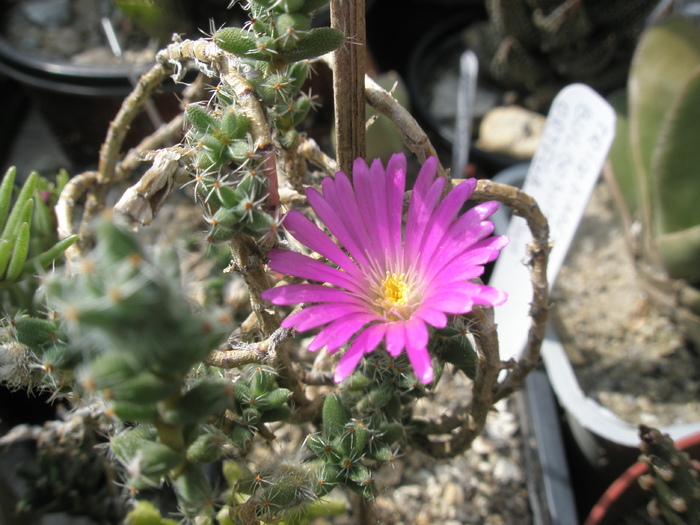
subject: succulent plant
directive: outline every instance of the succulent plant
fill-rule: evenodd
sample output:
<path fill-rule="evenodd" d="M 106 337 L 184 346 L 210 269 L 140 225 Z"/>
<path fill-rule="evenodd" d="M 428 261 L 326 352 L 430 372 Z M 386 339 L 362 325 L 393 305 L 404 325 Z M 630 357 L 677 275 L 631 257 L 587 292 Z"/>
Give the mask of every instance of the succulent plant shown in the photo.
<path fill-rule="evenodd" d="M 512 187 L 477 188 L 477 180 L 463 181 L 441 198 L 450 180 L 434 156 L 434 149 L 401 105 L 369 79 L 367 100 L 380 113 L 389 116 L 424 165 L 410 199 L 414 223 L 407 234 L 400 218 L 405 195 L 406 158 L 394 155 L 386 171 L 378 160 L 370 166 L 360 157 L 355 163 L 357 179 L 337 172 L 337 163 L 304 134 L 302 122 L 314 104 L 302 90 L 312 60 L 342 45 L 346 37 L 337 29 L 311 27 L 311 14 L 328 0 L 247 0 L 250 21 L 242 28 L 222 28 L 199 40 L 177 40 L 158 53 L 153 67 L 143 74 L 108 129 L 97 170 L 77 175 L 64 187 L 56 207 L 59 233 L 79 232 L 80 241 L 67 252 L 68 264 L 42 275 L 41 309 L 14 311 L 0 332 L 0 382 L 13 388 L 43 389 L 70 405 L 70 416 L 95 420 L 129 508 L 120 509 L 126 523 L 165 523 L 176 513 L 136 499 L 167 489 L 176 495 L 177 515 L 186 524 L 309 523 L 312 517 L 345 509 L 330 502 L 333 488 L 350 489 L 362 497 L 360 515 L 377 492 L 372 471 L 380 464 L 395 461 L 399 446 L 411 442 L 435 457 L 453 457 L 468 448 L 484 427 L 489 409 L 514 390 L 537 361 L 547 312 L 546 268 L 549 230 L 534 200 Z M 511 204 L 523 215 L 534 233 L 529 263 L 533 271 L 533 329 L 524 357 L 502 371 L 490 306 L 506 300 L 504 294 L 475 281 L 506 240 L 491 236 L 492 199 Z M 168 229 L 170 246 L 148 246 L 120 221 L 126 218 L 148 226 L 178 183 L 192 188 L 208 224 L 208 243 L 227 243 L 229 257 L 220 277 L 246 286 L 227 307 L 223 294 L 198 294 L 196 302 L 185 294 L 208 273 L 222 246 L 204 245 L 194 269 L 178 250 L 183 231 Z M 124 134 L 150 95 L 170 76 L 183 81 L 183 71 L 191 67 L 201 74 L 183 93 L 183 112 L 128 153 L 122 151 Z M 474 394 L 465 405 L 439 419 L 414 415 L 416 399 L 432 394 L 444 371 L 466 374 Z M 36 186 L 45 191 L 40 180 L 32 176 L 8 215 L 8 267 L 34 261 L 25 239 Z M 424 276 L 414 275 L 405 253 L 442 250 L 444 263 L 458 264 L 457 277 L 424 259 Z M 67 474 L 40 477 L 51 481 L 51 492 L 38 494 L 47 501 L 71 492 L 74 482 L 82 490 L 76 460 Z M 110 214 L 106 200 L 110 186 L 127 180 L 139 162 L 151 162 L 137 183 L 128 188 Z M 303 427 L 303 433 L 291 432 L 291 442 L 274 451 L 287 424 Z M 357 303 L 357 290 L 369 289 L 347 327 L 346 305 Z M 11 181 L 0 186 L 0 209 L 10 208 Z M 468 196 L 482 203 L 464 215 L 459 212 Z M 294 333 L 319 330 L 312 343 Z M 366 269 L 351 260 L 366 252 Z M 428 279 L 436 286 L 430 294 L 419 282 Z M 308 436 L 293 451 L 294 435 Z M 303 349 L 326 350 L 309 359 Z M 63 249 L 75 240 L 68 237 L 55 246 Z M 315 224 L 324 223 L 338 244 Z"/>
<path fill-rule="evenodd" d="M 63 174 L 58 188 L 49 189 L 48 182 L 35 172 L 29 175 L 13 203 L 13 195 L 15 187 L 16 169 L 11 167 L 6 173 L 0 184 L 0 227 L 2 231 L 0 235 L 0 287 L 7 288 L 38 272 L 42 271 L 62 255 L 68 247 L 76 241 L 77 236 L 71 236 L 56 243 L 55 224 L 50 207 L 51 203 L 43 200 L 40 190 L 50 199 L 51 189 L 58 192 L 67 180 L 67 174 Z"/>
<path fill-rule="evenodd" d="M 651 298 L 685 329 L 688 336 L 696 342 L 700 341 L 700 291 L 700 215 L 697 204 L 700 197 L 700 181 L 696 175 L 700 154 L 697 148 L 697 137 L 700 132 L 700 31 L 690 21 L 675 15 L 648 29 L 643 33 L 633 59 L 627 91 L 611 98 L 618 114 L 617 134 L 610 153 L 611 180 L 619 189 L 621 210 L 629 225 L 634 221 L 641 225 L 639 237 L 632 244 L 637 256 L 638 268 Z"/>
<path fill-rule="evenodd" d="M 315 0 L 290 2 L 253 0 L 246 4 L 252 19 L 246 28 L 230 27 L 221 28 L 212 35 L 212 39 L 220 49 L 239 57 L 242 70 L 246 71 L 246 80 L 255 94 L 247 93 L 248 86 L 243 87 L 241 93 L 221 83 L 208 103 L 187 105 L 186 114 L 190 127 L 185 140 L 199 151 L 194 162 L 196 192 L 205 208 L 211 228 L 209 239 L 213 242 L 230 240 L 236 233 L 241 232 L 257 237 L 276 231 L 276 218 L 268 212 L 275 207 L 276 180 L 266 179 L 265 156 L 274 144 L 255 141 L 253 128 L 266 126 L 258 115 L 248 110 L 244 99 L 252 94 L 261 101 L 275 132 L 274 139 L 293 156 L 301 138 L 297 128 L 312 107 L 312 97 L 300 92 L 309 70 L 308 61 L 339 47 L 345 41 L 342 31 L 326 27 L 311 28 L 312 12 L 328 2 Z M 260 206 L 267 198 L 268 206 Z"/>
<path fill-rule="evenodd" d="M 687 453 L 677 450 L 671 438 L 656 429 L 640 425 L 641 448 L 642 453 L 639 460 L 649 466 L 649 472 L 639 477 L 639 483 L 642 488 L 653 492 L 654 497 L 647 506 L 648 512 L 654 517 L 662 517 L 667 525 L 682 525 L 694 523 L 700 523 L 700 484 L 697 466 L 697 461 L 692 462 Z"/>
<path fill-rule="evenodd" d="M 485 72 L 503 87 L 514 90 L 523 96 L 525 105 L 538 110 L 545 110 L 556 93 L 568 83 L 583 82 L 604 93 L 623 86 L 636 41 L 646 18 L 659 0 L 486 0 L 489 22 L 475 26 L 466 33 L 467 44 L 475 50 Z"/>

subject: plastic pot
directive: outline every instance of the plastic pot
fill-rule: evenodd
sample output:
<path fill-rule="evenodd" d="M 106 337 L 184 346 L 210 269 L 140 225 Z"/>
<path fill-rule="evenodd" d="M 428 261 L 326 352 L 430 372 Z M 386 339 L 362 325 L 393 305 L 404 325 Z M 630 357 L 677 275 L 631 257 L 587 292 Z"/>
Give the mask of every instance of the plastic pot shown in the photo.
<path fill-rule="evenodd" d="M 0 34 L 0 73 L 12 78 L 24 88 L 30 99 L 38 108 L 65 151 L 66 155 L 73 164 L 72 168 L 79 170 L 97 163 L 100 146 L 104 139 L 110 122 L 118 110 L 124 98 L 133 88 L 130 78 L 136 78 L 152 64 L 136 65 L 131 73 L 123 64 L 81 65 L 30 54 L 15 46 Z M 172 117 L 178 109 L 178 101 L 168 93 L 179 89 L 170 81 L 163 86 L 162 93 L 153 98 L 164 119 Z M 132 124 L 125 146 L 129 148 L 155 129 L 153 125 L 143 113 Z"/>

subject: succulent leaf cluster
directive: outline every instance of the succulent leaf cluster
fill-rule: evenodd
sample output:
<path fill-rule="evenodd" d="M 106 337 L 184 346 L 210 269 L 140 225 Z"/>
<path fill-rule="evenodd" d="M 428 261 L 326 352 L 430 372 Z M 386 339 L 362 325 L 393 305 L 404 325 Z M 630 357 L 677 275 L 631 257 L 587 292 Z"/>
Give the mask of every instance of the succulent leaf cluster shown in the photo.
<path fill-rule="evenodd" d="M 246 28 L 230 27 L 221 28 L 211 36 L 219 48 L 238 57 L 240 67 L 252 92 L 247 87 L 238 93 L 220 82 L 208 103 L 193 103 L 186 108 L 186 116 L 190 126 L 185 141 L 196 150 L 194 182 L 196 192 L 206 211 L 207 219 L 211 225 L 209 240 L 215 242 L 230 240 L 238 231 L 256 237 L 275 232 L 278 223 L 271 210 L 263 205 L 269 191 L 264 159 L 273 143 L 259 144 L 252 128 L 259 124 L 246 108 L 243 98 L 253 96 L 262 104 L 273 131 L 273 140 L 286 150 L 294 151 L 300 142 L 299 126 L 312 108 L 312 97 L 301 92 L 309 70 L 308 60 L 316 58 L 339 47 L 345 38 L 342 32 L 328 27 L 311 28 L 312 12 L 328 2 L 315 0 L 297 1 L 250 1 L 247 5 L 251 20 Z"/>
<path fill-rule="evenodd" d="M 700 184 L 696 175 L 699 158 L 697 140 L 700 93 L 700 31 L 688 20 L 679 16 L 673 16 L 648 29 L 643 33 L 633 59 L 627 91 L 613 97 L 612 102 L 617 112 L 617 133 L 609 157 L 612 176 L 622 196 L 623 215 L 641 224 L 640 250 L 643 261 L 658 269 L 658 273 L 687 284 L 671 303 L 696 315 L 700 315 L 700 272 L 698 264 L 700 257 L 700 216 L 697 205 L 700 195 Z M 700 341 L 700 322 L 690 320 L 685 324 L 689 337 Z M 669 53 L 673 55 L 674 60 L 668 60 Z"/>
<path fill-rule="evenodd" d="M 245 366 L 235 378 L 201 363 L 221 339 L 229 321 L 221 312 L 195 311 L 181 290 L 177 262 L 170 252 L 144 249 L 130 232 L 105 219 L 98 227 L 96 248 L 81 262 L 80 272 L 68 280 L 59 275 L 47 275 L 44 287 L 55 318 L 45 319 L 22 315 L 12 323 L 12 333 L 17 341 L 36 355 L 37 360 L 54 382 L 69 383 L 70 375 L 75 374 L 75 390 L 71 395 L 86 398 L 97 395 L 107 404 L 109 413 L 126 426 L 110 440 L 110 453 L 123 466 L 126 487 L 134 493 L 169 482 L 176 493 L 181 512 L 190 517 L 214 513 L 214 502 L 220 495 L 205 474 L 205 466 L 233 454 L 243 455 L 249 451 L 260 425 L 288 419 L 291 391 L 278 386 L 273 369 L 258 365 Z"/>
<path fill-rule="evenodd" d="M 665 523 L 669 525 L 680 525 L 700 522 L 700 486 L 698 466 L 697 461 L 692 461 L 688 453 L 677 450 L 672 440 L 668 435 L 662 434 L 659 430 L 640 425 L 641 451 L 640 461 L 647 464 L 650 472 L 641 476 L 638 480 L 643 489 L 650 491 L 655 495 L 646 508 L 653 517 L 663 517 Z"/>
<path fill-rule="evenodd" d="M 624 85 L 635 44 L 646 18 L 659 0 L 488 0 L 486 4 L 489 21 L 476 26 L 467 33 L 468 43 L 475 51 L 488 75 L 505 88 L 514 90 L 521 94 L 526 104 L 534 109 L 545 110 L 555 94 L 565 85 L 575 82 L 585 83 L 605 94 Z"/>
<path fill-rule="evenodd" d="M 397 454 L 398 445 L 411 419 L 412 402 L 425 395 L 425 386 L 416 378 L 405 357 L 391 358 L 380 354 L 367 357 L 358 371 L 343 382 L 339 391 L 326 395 L 322 412 L 323 431 L 307 436 L 306 445 L 322 463 L 322 481 L 319 488 L 319 496 L 338 485 L 346 487 L 368 499 L 374 498 L 376 491 L 371 466 L 393 461 Z"/>
<path fill-rule="evenodd" d="M 59 274 L 47 275 L 44 285 L 47 301 L 60 320 L 21 317 L 15 320 L 13 330 L 18 340 L 37 353 L 44 369 L 57 381 L 66 379 L 65 374 L 75 374 L 73 396 L 88 398 L 97 395 L 108 404 L 108 413 L 129 425 L 110 441 L 110 450 L 124 467 L 127 487 L 134 492 L 160 484 L 167 479 L 171 480 L 183 512 L 193 515 L 210 505 L 216 494 L 204 474 L 204 465 L 235 449 L 231 437 L 212 424 L 228 410 L 234 408 L 233 384 L 221 374 L 194 370 L 222 338 L 228 322 L 227 316 L 215 311 L 195 311 L 182 291 L 176 258 L 167 250 L 146 250 L 136 240 L 134 234 L 105 219 L 97 226 L 97 247 L 81 262 L 80 271 L 68 279 Z M 54 353 L 56 357 L 50 367 L 47 362 Z"/>

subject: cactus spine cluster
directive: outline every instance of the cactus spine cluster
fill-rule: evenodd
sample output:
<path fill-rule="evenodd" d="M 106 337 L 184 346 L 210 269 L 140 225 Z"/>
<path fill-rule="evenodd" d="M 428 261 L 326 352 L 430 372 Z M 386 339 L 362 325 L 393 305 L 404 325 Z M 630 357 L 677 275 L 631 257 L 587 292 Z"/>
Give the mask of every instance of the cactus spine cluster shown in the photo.
<path fill-rule="evenodd" d="M 678 451 L 669 436 L 662 434 L 659 430 L 640 425 L 641 451 L 640 461 L 649 465 L 649 473 L 640 476 L 639 483 L 643 489 L 653 492 L 654 497 L 647 506 L 649 513 L 654 517 L 662 517 L 667 525 L 681 525 L 695 523 L 700 523 L 700 485 L 697 461 L 692 462 L 687 453 Z"/>
<path fill-rule="evenodd" d="M 534 109 L 544 110 L 561 87 L 574 82 L 583 82 L 604 93 L 623 86 L 636 40 L 643 27 L 644 20 L 659 0 L 615 0 L 611 1 L 589 0 L 487 0 L 486 5 L 489 17 L 488 23 L 478 25 L 468 32 L 467 41 L 474 49 L 488 75 L 505 88 L 514 90 L 522 96 L 525 104 Z"/>

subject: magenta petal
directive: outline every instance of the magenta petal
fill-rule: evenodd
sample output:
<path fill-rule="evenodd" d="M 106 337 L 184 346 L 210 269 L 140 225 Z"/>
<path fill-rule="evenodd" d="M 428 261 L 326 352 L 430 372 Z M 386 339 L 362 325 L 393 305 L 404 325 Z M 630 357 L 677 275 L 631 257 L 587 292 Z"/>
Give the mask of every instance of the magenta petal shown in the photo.
<path fill-rule="evenodd" d="M 406 342 L 406 338 L 404 324 L 403 322 L 393 322 L 387 324 L 387 327 L 385 339 L 385 344 L 387 352 L 393 357 L 397 357 L 401 352 L 405 346 Z"/>
<path fill-rule="evenodd" d="M 374 209 L 374 217 L 376 224 L 377 238 L 375 239 L 377 250 L 375 250 L 375 257 L 380 258 L 391 249 L 387 209 L 388 205 L 385 180 L 385 172 L 380 159 L 375 159 L 370 166 L 370 176 L 371 192 L 369 196 L 370 200 Z"/>
<path fill-rule="evenodd" d="M 472 193 L 476 185 L 476 179 L 468 179 L 457 186 L 444 198 L 432 215 L 421 244 L 421 254 L 426 257 L 425 262 L 429 261 L 429 258 L 435 250 L 435 246 L 442 238 L 448 230 L 460 209 Z"/>
<path fill-rule="evenodd" d="M 389 235 L 393 250 L 391 257 L 395 259 L 397 254 L 401 253 L 402 245 L 402 222 L 403 200 L 405 189 L 406 161 L 404 154 L 393 154 L 387 165 L 386 174 L 387 210 L 388 217 Z"/>
<path fill-rule="evenodd" d="M 431 214 L 439 202 L 445 183 L 445 178 L 438 178 L 424 194 L 418 194 L 416 189 L 413 190 L 412 198 L 409 207 L 406 226 L 404 254 L 407 263 L 412 263 L 419 254 L 419 250 L 426 228 L 429 223 Z"/>
<path fill-rule="evenodd" d="M 309 345 L 308 350 L 315 351 L 327 345 L 327 351 L 332 353 L 345 343 L 359 330 L 369 322 L 380 319 L 376 314 L 370 313 L 359 312 L 341 318 L 327 325 L 314 339 Z"/>
<path fill-rule="evenodd" d="M 351 275 L 358 277 L 361 275 L 357 267 L 347 255 L 322 231 L 318 227 L 302 214 L 295 210 L 291 210 L 285 215 L 284 226 L 298 241 L 325 257 L 342 268 Z"/>
<path fill-rule="evenodd" d="M 363 356 L 364 355 L 374 350 L 385 336 L 386 328 L 386 323 L 379 323 L 370 326 L 359 334 L 341 358 L 338 364 L 335 372 L 334 379 L 337 383 L 341 382 L 351 374 Z"/>
<path fill-rule="evenodd" d="M 286 318 L 282 321 L 281 326 L 285 328 L 295 328 L 301 332 L 322 326 L 344 316 L 367 311 L 360 307 L 345 303 L 329 303 L 310 306 Z"/>
<path fill-rule="evenodd" d="M 422 305 L 414 312 L 413 316 L 416 317 L 437 328 L 443 328 L 447 325 L 448 319 L 444 312 L 440 310 L 428 308 Z"/>
<path fill-rule="evenodd" d="M 316 284 L 290 284 L 265 290 L 261 295 L 262 298 L 278 305 L 288 305 L 307 302 L 317 303 L 338 302 L 345 302 L 360 305 L 364 304 L 363 300 L 350 292 L 341 289 L 324 286 Z"/>
<path fill-rule="evenodd" d="M 368 168 L 364 160 L 360 158 L 355 160 L 353 167 L 353 183 L 358 206 L 361 214 L 360 217 L 365 225 L 368 234 L 371 239 L 378 239 L 379 236 L 375 214 L 375 209 L 373 203 L 373 187 Z"/>
<path fill-rule="evenodd" d="M 363 348 L 359 345 L 353 344 L 345 352 L 339 361 L 334 374 L 334 380 L 336 383 L 340 383 L 350 375 L 358 365 L 364 354 Z"/>
<path fill-rule="evenodd" d="M 503 304 L 507 300 L 508 296 L 506 292 L 484 285 L 480 287 L 479 294 L 474 299 L 474 304 L 496 306 Z"/>
<path fill-rule="evenodd" d="M 349 252 L 361 266 L 366 266 L 368 263 L 365 253 L 364 247 L 359 244 L 353 234 L 353 224 L 345 222 L 338 212 L 339 208 L 330 204 L 320 193 L 313 188 L 308 188 L 306 194 L 310 204 L 318 216 L 328 229 Z M 324 180 L 323 186 L 324 190 L 331 194 L 336 193 L 331 188 L 334 184 L 333 180 L 329 178 Z"/>
<path fill-rule="evenodd" d="M 474 303 L 474 298 L 478 293 L 477 291 L 472 294 L 455 293 L 448 290 L 439 292 L 424 300 L 423 304 L 426 308 L 440 310 L 447 313 L 458 314 L 470 312 Z"/>
<path fill-rule="evenodd" d="M 273 249 L 267 254 L 270 258 L 269 267 L 274 270 L 287 275 L 292 275 L 306 279 L 326 282 L 349 290 L 360 294 L 364 293 L 364 287 L 348 276 L 348 274 L 302 254 L 288 250 Z M 359 282 L 364 284 L 364 278 Z"/>
<path fill-rule="evenodd" d="M 409 360 L 418 378 L 422 383 L 426 384 L 432 381 L 434 377 L 430 356 L 426 347 L 413 349 L 408 355 Z"/>
<path fill-rule="evenodd" d="M 353 224 L 353 232 L 359 245 L 365 248 L 371 244 L 371 238 L 366 227 L 364 215 L 360 208 L 355 192 L 348 178 L 340 171 L 335 178 L 335 191 L 333 196 L 333 200 L 327 198 L 328 202 L 339 210 L 342 210 L 348 224 Z"/>
<path fill-rule="evenodd" d="M 430 357 L 427 348 L 429 338 L 429 334 L 426 326 L 421 320 L 414 318 L 405 323 L 406 345 L 406 352 L 416 374 L 422 383 L 429 383 L 433 378 L 433 372 Z"/>

